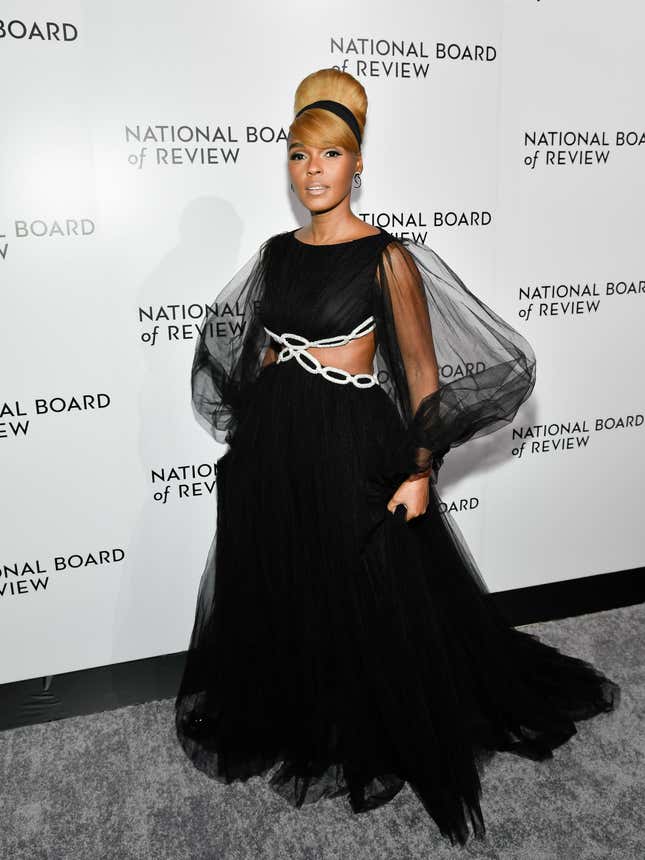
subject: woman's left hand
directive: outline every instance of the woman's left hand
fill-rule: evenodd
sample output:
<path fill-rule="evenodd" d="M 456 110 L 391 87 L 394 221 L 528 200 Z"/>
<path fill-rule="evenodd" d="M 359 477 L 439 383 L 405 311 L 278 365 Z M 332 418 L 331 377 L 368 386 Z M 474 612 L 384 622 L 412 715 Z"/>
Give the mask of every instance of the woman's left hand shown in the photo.
<path fill-rule="evenodd" d="M 391 513 L 395 512 L 397 505 L 403 504 L 407 507 L 405 518 L 406 522 L 426 512 L 429 502 L 429 476 L 424 476 L 413 479 L 408 479 L 399 486 L 387 504 L 387 508 Z"/>

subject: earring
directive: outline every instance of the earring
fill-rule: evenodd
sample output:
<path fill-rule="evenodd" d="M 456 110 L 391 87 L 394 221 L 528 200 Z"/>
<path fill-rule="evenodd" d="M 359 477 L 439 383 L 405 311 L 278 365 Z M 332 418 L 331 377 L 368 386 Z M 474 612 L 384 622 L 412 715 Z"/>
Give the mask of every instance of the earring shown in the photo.
<path fill-rule="evenodd" d="M 358 173 L 355 173 L 353 178 L 355 187 L 360 187 L 362 183 L 361 176 L 361 174 L 357 172 Z"/>
<path fill-rule="evenodd" d="M 294 190 L 293 185 L 294 184 L 290 183 L 290 188 L 293 193 Z"/>

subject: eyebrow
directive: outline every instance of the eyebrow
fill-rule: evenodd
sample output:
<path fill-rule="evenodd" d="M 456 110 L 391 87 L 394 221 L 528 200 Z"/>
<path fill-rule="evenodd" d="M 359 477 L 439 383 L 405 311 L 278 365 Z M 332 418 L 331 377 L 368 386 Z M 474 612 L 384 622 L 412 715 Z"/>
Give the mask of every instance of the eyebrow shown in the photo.
<path fill-rule="evenodd" d="M 301 147 L 305 148 L 305 144 L 299 141 L 293 141 L 288 147 L 288 151 L 295 147 Z M 324 146 L 318 148 L 323 149 L 334 148 L 343 149 L 338 145 L 333 143 L 329 143 Z"/>

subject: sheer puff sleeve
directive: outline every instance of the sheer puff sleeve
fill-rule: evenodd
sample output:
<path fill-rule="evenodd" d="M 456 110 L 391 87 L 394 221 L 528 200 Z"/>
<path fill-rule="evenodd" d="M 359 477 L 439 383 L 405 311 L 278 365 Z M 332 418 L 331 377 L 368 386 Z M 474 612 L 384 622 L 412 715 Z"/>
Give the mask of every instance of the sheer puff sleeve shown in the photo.
<path fill-rule="evenodd" d="M 533 350 L 525 338 L 471 292 L 435 251 L 425 245 L 408 240 L 393 240 L 384 249 L 377 264 L 376 283 L 379 290 L 375 368 L 383 387 L 397 407 L 405 426 L 401 447 L 394 455 L 393 470 L 415 478 L 432 470 L 434 483 L 444 458 L 449 450 L 471 439 L 491 433 L 513 420 L 520 406 L 530 396 L 535 384 L 536 364 Z"/>
<path fill-rule="evenodd" d="M 258 311 L 265 289 L 267 260 L 271 250 L 271 240 L 267 239 L 219 292 L 208 307 L 195 349 L 191 369 L 191 397 L 194 408 L 215 440 L 227 444 L 231 444 L 249 389 L 262 371 L 262 360 L 271 341 L 260 321 Z"/>

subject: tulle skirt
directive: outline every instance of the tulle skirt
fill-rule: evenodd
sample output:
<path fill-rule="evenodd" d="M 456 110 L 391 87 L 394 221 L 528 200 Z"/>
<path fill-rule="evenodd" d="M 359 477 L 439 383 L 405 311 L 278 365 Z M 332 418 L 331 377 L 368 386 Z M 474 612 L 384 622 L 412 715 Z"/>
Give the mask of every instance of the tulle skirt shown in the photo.
<path fill-rule="evenodd" d="M 561 653 L 535 636 L 513 628 L 494 605 L 452 517 L 441 510 L 435 484 L 431 484 L 428 511 L 408 522 L 386 510 L 387 502 L 405 475 L 397 473 L 394 454 L 404 434 L 402 421 L 384 390 L 332 383 L 291 361 L 264 367 L 254 385 L 228 450 L 217 463 L 217 524 L 198 593 L 195 620 L 182 681 L 176 700 L 176 729 L 183 748 L 196 767 L 221 783 L 266 774 L 271 787 L 294 806 L 346 794 L 354 813 L 387 803 L 407 782 L 445 837 L 464 845 L 471 830 L 478 839 L 486 832 L 481 809 L 481 765 L 497 749 L 543 760 L 576 732 L 575 722 L 615 708 L 620 688 L 585 661 Z"/>

